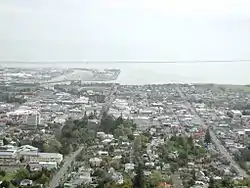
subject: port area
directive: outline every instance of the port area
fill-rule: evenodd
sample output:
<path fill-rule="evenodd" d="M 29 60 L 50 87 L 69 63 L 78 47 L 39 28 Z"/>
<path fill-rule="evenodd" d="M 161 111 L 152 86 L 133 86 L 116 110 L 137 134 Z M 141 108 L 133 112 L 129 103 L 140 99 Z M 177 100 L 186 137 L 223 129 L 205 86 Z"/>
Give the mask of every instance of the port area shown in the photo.
<path fill-rule="evenodd" d="M 94 76 L 93 80 L 94 78 L 94 81 L 112 81 L 117 80 L 118 76 L 119 76 L 121 71 L 118 69 L 105 69 L 102 71 L 96 70 L 92 70 Z"/>
<path fill-rule="evenodd" d="M 99 81 L 105 81 L 103 82 L 109 81 L 113 81 L 117 80 L 118 76 L 119 76 L 121 71 L 118 69 L 106 69 L 102 70 L 92 69 L 78 68 L 80 69 L 71 68 L 73 69 L 69 69 L 65 72 L 59 76 L 55 77 L 48 81 L 46 82 L 49 83 L 55 83 L 69 81 L 80 81 L 84 82 Z"/>

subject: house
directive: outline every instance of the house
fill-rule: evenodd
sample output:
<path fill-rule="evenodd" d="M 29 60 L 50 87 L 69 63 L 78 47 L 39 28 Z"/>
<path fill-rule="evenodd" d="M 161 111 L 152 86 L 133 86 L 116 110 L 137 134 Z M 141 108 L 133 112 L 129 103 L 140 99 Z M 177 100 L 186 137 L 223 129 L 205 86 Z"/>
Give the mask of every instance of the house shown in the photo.
<path fill-rule="evenodd" d="M 168 182 L 163 182 L 161 183 L 160 183 L 159 187 L 167 188 L 171 188 L 172 186 L 173 185 L 166 183 Z"/>
<path fill-rule="evenodd" d="M 91 158 L 89 161 L 92 166 L 100 166 L 100 165 L 102 161 L 102 159 L 98 158 Z"/>
<path fill-rule="evenodd" d="M 21 181 L 20 185 L 21 187 L 32 186 L 33 182 L 34 181 L 27 179 L 25 179 Z"/>
<path fill-rule="evenodd" d="M 112 177 L 111 177 L 113 180 L 114 181 L 118 184 L 123 184 L 124 182 L 124 180 L 122 174 L 117 172 L 113 172 L 112 175 Z"/>
<path fill-rule="evenodd" d="M 235 118 L 243 116 L 242 115 L 241 111 L 237 110 L 231 110 L 230 114 L 231 112 L 231 115 Z"/>
<path fill-rule="evenodd" d="M 42 166 L 38 163 L 29 163 L 30 169 L 33 173 L 34 172 L 41 171 L 42 170 Z"/>
<path fill-rule="evenodd" d="M 58 166 L 57 162 L 39 162 L 39 166 L 40 164 L 42 168 L 45 168 L 49 170 L 57 169 L 58 167 Z"/>
<path fill-rule="evenodd" d="M 106 151 L 98 151 L 98 155 L 101 156 L 108 156 L 108 152 Z"/>
<path fill-rule="evenodd" d="M 135 165 L 132 163 L 128 163 L 126 164 L 125 165 L 125 170 L 126 172 L 134 170 Z"/>
<path fill-rule="evenodd" d="M 92 179 L 90 175 L 90 172 L 86 171 L 82 171 L 78 173 L 80 173 L 79 179 L 85 184 L 88 184 L 92 182 Z"/>

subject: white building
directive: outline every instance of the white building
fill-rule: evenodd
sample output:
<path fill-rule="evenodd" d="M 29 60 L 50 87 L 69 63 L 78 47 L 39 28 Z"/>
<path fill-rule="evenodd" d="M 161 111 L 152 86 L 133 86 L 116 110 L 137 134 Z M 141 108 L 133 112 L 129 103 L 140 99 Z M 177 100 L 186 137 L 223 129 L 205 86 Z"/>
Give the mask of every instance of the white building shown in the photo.
<path fill-rule="evenodd" d="M 43 162 L 57 162 L 55 163 L 59 164 L 61 163 L 63 159 L 63 155 L 58 153 L 48 153 L 32 152 L 23 152 L 19 154 L 24 158 L 25 163 L 26 162 L 36 163 Z"/>
<path fill-rule="evenodd" d="M 15 151 L 0 151 L 0 165 L 14 165 L 18 163 L 18 160 L 17 155 Z"/>
<path fill-rule="evenodd" d="M 47 170 L 57 169 L 58 168 L 58 164 L 55 162 L 39 162 L 39 166 L 40 165 L 44 168 L 49 169 Z"/>
<path fill-rule="evenodd" d="M 89 163 L 93 166 L 100 166 L 100 165 L 102 161 L 102 159 L 98 158 L 90 158 Z"/>
<path fill-rule="evenodd" d="M 22 145 L 24 146 L 20 146 L 17 150 L 18 153 L 27 152 L 38 152 L 38 148 L 28 145 Z"/>

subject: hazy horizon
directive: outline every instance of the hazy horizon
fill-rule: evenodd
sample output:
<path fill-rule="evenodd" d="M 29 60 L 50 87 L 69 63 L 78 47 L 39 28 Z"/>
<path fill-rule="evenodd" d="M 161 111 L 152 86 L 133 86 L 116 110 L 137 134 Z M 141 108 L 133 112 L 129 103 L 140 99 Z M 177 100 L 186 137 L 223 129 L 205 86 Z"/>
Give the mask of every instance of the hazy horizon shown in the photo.
<path fill-rule="evenodd" d="M 85 61 L 83 60 L 92 61 L 98 60 L 109 61 L 119 60 L 162 61 L 189 61 L 224 60 L 228 61 L 235 60 L 246 60 L 250 59 L 250 1 L 246 0 L 222 0 L 218 1 L 212 0 L 191 0 L 187 1 L 177 0 L 118 0 L 70 0 L 56 0 L 52 1 L 46 0 L 41 1 L 17 0 L 1 0 L 0 5 L 0 21 L 2 25 L 0 29 L 0 61 Z"/>

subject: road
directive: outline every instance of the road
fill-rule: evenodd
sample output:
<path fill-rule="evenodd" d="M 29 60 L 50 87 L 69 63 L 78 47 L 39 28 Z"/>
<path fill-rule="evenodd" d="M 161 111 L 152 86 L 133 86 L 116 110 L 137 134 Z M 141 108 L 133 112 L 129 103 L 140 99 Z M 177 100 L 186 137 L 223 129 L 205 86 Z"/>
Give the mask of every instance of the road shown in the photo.
<path fill-rule="evenodd" d="M 103 104 L 102 109 L 100 113 L 99 120 L 101 120 L 104 113 L 105 111 L 106 113 L 109 109 L 111 105 L 115 99 L 115 96 L 114 95 L 117 91 L 117 87 L 115 83 L 112 84 L 114 85 L 112 85 L 109 93 L 105 99 L 107 101 Z"/>
<path fill-rule="evenodd" d="M 53 177 L 49 185 L 50 188 L 54 188 L 59 185 L 60 182 L 64 177 L 67 173 L 68 168 L 72 165 L 71 164 L 75 159 L 77 155 L 81 152 L 84 147 L 85 146 L 81 146 L 80 148 L 70 155 L 65 157 L 63 166 L 59 169 L 59 170 Z"/>
<path fill-rule="evenodd" d="M 238 172 L 239 176 L 244 177 L 249 177 L 245 170 L 240 167 L 235 161 L 228 151 L 227 150 L 222 144 L 221 142 L 217 137 L 214 132 L 210 129 L 210 135 L 213 142 L 220 152 L 230 163 L 231 167 L 232 167 Z M 204 121 L 198 114 L 192 105 L 188 102 L 186 97 L 182 91 L 181 90 L 179 86 L 176 87 L 178 88 L 176 88 L 180 95 L 183 100 L 184 98 L 186 106 L 190 109 L 193 114 L 196 115 L 197 119 L 201 122 L 202 125 L 205 125 Z"/>

